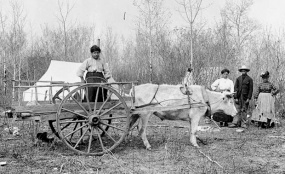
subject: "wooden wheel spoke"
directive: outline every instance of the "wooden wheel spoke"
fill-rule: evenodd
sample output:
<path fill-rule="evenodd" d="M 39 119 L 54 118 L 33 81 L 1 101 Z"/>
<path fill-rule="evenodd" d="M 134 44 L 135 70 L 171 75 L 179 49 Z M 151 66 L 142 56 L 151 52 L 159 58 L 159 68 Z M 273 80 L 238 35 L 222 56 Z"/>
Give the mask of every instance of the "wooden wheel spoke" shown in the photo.
<path fill-rule="evenodd" d="M 60 122 L 60 124 L 71 123 L 76 123 L 87 122 L 87 120 L 75 120 L 71 121 L 68 121 Z"/>
<path fill-rule="evenodd" d="M 82 130 L 80 129 L 86 126 L 88 126 L 88 124 L 85 124 L 81 126 L 74 130 L 68 134 L 63 137 L 65 138 L 69 136 L 69 135 L 73 134 L 79 130 Z"/>
<path fill-rule="evenodd" d="M 79 123 L 76 123 L 74 129 L 73 127 L 73 131 L 77 128 L 78 124 Z M 70 143 L 72 138 L 74 134 L 74 133 L 72 133 L 70 137 Z"/>
<path fill-rule="evenodd" d="M 113 142 L 116 143 L 115 139 L 113 139 L 113 138 L 108 132 L 107 134 L 107 130 L 106 132 L 104 128 L 101 128 L 103 127 L 99 125 L 99 129 L 101 129 Z"/>
<path fill-rule="evenodd" d="M 61 130 L 63 130 L 71 124 L 73 123 L 68 123 L 68 124 L 61 128 Z"/>
<path fill-rule="evenodd" d="M 121 131 L 125 132 L 125 130 L 111 125 L 103 122 L 100 123 L 103 124 L 107 126 L 111 127 L 115 129 L 121 130 Z"/>
<path fill-rule="evenodd" d="M 97 106 L 98 97 L 99 93 L 99 90 L 97 88 L 96 94 L 94 106 L 94 110 L 93 113 L 96 114 Z"/>
<path fill-rule="evenodd" d="M 74 102 L 77 103 L 88 116 L 88 112 L 76 99 L 72 96 L 70 97 L 74 100 L 72 101 L 76 101 Z"/>
<path fill-rule="evenodd" d="M 92 140 L 93 136 L 93 127 L 89 126 L 90 130 L 90 135 L 89 140 L 88 149 L 87 153 L 90 153 L 91 145 Z"/>
<path fill-rule="evenodd" d="M 112 110 L 122 104 L 122 102 L 120 102 L 117 104 L 105 111 L 101 114 L 98 116 L 100 116 L 104 115 Z"/>
<path fill-rule="evenodd" d="M 107 120 L 116 119 L 127 118 L 127 116 L 120 116 L 118 117 L 111 117 L 105 118 L 101 118 L 101 120 Z"/>
<path fill-rule="evenodd" d="M 75 145 L 74 148 L 76 148 L 85 135 L 87 133 L 88 129 L 88 127 L 79 139 Z"/>
<path fill-rule="evenodd" d="M 106 100 L 104 101 L 99 110 L 98 113 L 98 115 L 106 104 L 107 102 L 110 98 L 112 94 L 110 91 L 111 94 L 109 95 L 108 96 Z"/>
<path fill-rule="evenodd" d="M 102 150 L 105 151 L 105 147 L 104 147 L 102 139 L 99 131 L 97 127 L 96 129 L 96 132 L 98 136 Z"/>
<path fill-rule="evenodd" d="M 65 108 L 62 108 L 62 110 L 69 112 L 82 117 L 87 118 L 89 117 L 84 115 L 83 115 L 79 113 L 73 111 Z M 87 114 L 88 114 L 88 113 L 87 112 Z"/>
<path fill-rule="evenodd" d="M 64 97 L 61 102 L 57 110 L 56 119 L 58 135 L 70 149 L 80 154 L 89 155 L 101 155 L 110 151 L 117 147 L 121 143 L 128 132 L 128 125 L 126 125 L 130 119 L 128 115 L 129 113 L 129 109 L 126 103 L 119 93 L 109 85 L 96 83 L 87 83 L 75 88 Z M 110 102 L 112 95 L 116 95 L 118 99 Z M 90 117 L 94 117 L 94 123 L 89 123 Z M 93 98 L 87 96 L 93 92 Z M 78 97 L 77 93 L 80 93 L 80 100 Z M 98 116 L 98 122 L 95 120 Z M 101 94 L 103 98 L 101 100 Z M 94 91 L 90 90 L 94 89 Z"/>
<path fill-rule="evenodd" d="M 85 92 L 86 90 L 86 99 L 88 104 L 89 112 L 91 112 L 91 108 L 89 99 L 88 95 L 89 97 L 89 87 L 86 87 Z"/>

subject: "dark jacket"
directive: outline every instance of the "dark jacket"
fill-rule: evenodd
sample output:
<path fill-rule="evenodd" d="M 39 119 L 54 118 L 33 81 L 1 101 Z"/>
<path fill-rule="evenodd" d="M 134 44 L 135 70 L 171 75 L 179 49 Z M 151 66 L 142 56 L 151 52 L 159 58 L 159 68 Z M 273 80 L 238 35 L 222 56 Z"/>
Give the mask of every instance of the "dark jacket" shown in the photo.
<path fill-rule="evenodd" d="M 234 87 L 234 91 L 236 92 L 234 98 L 236 99 L 240 99 L 241 95 L 242 95 L 244 100 L 251 99 L 253 91 L 253 82 L 252 78 L 247 75 L 246 76 L 243 81 L 242 78 L 242 76 L 239 76 L 236 80 Z"/>

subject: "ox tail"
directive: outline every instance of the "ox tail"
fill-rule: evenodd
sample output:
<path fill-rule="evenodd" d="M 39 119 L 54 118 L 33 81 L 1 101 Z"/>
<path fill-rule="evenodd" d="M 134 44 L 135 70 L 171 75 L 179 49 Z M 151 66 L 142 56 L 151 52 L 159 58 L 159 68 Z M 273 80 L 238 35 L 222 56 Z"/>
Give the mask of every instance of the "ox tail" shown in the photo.
<path fill-rule="evenodd" d="M 209 117 L 210 119 L 211 115 L 211 109 L 209 99 L 208 93 L 207 92 L 205 86 L 201 86 L 201 90 L 202 96 L 207 106 L 207 110 L 205 114 L 205 117 Z"/>

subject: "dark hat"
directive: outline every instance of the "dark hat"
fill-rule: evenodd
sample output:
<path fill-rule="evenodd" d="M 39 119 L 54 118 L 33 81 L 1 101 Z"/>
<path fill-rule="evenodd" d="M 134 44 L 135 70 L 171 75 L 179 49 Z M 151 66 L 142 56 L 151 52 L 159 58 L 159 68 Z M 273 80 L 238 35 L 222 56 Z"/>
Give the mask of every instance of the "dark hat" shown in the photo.
<path fill-rule="evenodd" d="M 247 71 L 248 72 L 251 70 L 244 65 L 239 69 L 239 73 L 240 72 L 243 70 Z"/>
<path fill-rule="evenodd" d="M 264 72 L 260 74 L 262 75 L 259 75 L 263 78 L 265 78 L 269 77 L 269 72 L 267 71 Z"/>

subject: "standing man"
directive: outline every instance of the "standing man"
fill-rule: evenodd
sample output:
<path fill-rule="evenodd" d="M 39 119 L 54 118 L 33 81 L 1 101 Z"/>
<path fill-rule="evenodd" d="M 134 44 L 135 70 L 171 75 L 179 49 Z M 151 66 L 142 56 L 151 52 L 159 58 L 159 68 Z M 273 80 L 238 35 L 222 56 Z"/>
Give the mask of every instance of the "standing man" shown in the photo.
<path fill-rule="evenodd" d="M 243 74 L 237 78 L 235 83 L 234 90 L 236 92 L 234 97 L 235 99 L 236 104 L 239 106 L 238 109 L 238 114 L 234 117 L 233 124 L 231 125 L 228 126 L 232 128 L 236 127 L 240 127 L 247 128 L 245 122 L 247 118 L 248 110 L 249 106 L 249 102 L 252 96 L 253 90 L 253 81 L 251 77 L 246 74 L 251 70 L 244 65 L 238 70 Z"/>
<path fill-rule="evenodd" d="M 100 57 L 101 50 L 97 45 L 93 45 L 90 49 L 91 55 L 91 57 L 87 59 L 82 63 L 77 72 L 77 76 L 81 77 L 81 82 L 86 83 L 84 82 L 91 83 L 99 83 L 106 82 L 111 76 L 110 70 L 109 70 L 108 66 L 104 63 Z M 88 88 L 88 98 L 90 102 L 96 101 L 95 100 L 97 88 L 90 88 L 92 87 Z M 103 101 L 106 97 L 107 95 L 107 91 L 103 92 L 101 90 L 99 91 L 98 102 L 99 102 Z M 85 71 L 87 71 L 85 81 L 84 79 L 84 75 Z"/>

